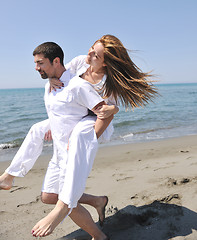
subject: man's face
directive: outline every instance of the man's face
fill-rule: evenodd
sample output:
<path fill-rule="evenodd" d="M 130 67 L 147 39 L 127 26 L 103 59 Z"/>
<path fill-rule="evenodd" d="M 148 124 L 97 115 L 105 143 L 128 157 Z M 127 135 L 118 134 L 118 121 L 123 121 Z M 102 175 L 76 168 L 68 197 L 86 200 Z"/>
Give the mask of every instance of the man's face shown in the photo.
<path fill-rule="evenodd" d="M 53 64 L 52 65 L 48 58 L 45 58 L 43 54 L 38 54 L 34 56 L 35 68 L 40 74 L 41 76 L 41 78 L 45 79 L 55 77 L 55 68 Z"/>

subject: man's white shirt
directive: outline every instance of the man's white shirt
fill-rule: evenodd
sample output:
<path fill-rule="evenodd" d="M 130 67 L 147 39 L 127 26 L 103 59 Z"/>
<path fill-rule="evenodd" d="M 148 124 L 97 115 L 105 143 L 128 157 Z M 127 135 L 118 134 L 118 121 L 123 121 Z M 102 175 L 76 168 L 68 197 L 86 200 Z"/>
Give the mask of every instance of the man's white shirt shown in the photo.
<path fill-rule="evenodd" d="M 67 143 L 70 135 L 72 131 L 75 126 L 82 118 L 88 114 L 88 109 L 91 109 L 104 100 L 101 97 L 94 89 L 90 83 L 83 79 L 77 76 L 72 78 L 72 75 L 68 69 L 62 75 L 60 79 L 64 84 L 64 88 L 49 92 L 49 83 L 46 84 L 45 93 L 45 103 L 50 122 L 54 143 L 58 150 L 58 154 L 60 150 L 62 155 L 66 148 Z"/>

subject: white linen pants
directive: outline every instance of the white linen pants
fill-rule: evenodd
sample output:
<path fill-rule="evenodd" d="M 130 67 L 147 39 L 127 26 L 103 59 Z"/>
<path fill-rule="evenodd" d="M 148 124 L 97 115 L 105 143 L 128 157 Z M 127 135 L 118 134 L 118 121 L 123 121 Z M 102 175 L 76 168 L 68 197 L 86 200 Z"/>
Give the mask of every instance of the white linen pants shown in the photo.
<path fill-rule="evenodd" d="M 45 133 L 50 129 L 49 119 L 45 120 L 37 123 L 32 126 L 22 144 L 12 161 L 10 165 L 5 171 L 11 175 L 19 177 L 24 177 L 33 166 L 40 155 L 42 151 Z"/>
<path fill-rule="evenodd" d="M 98 143 L 94 127 L 96 116 L 86 116 L 74 128 L 69 139 L 69 149 L 62 158 L 58 159 L 58 155 L 56 151 L 56 146 L 54 146 L 54 153 L 47 170 L 43 184 L 42 192 L 55 193 L 59 195 L 59 199 L 68 205 L 69 208 L 73 208 L 77 206 L 78 201 L 82 195 L 85 189 L 86 181 L 91 170 L 98 147 Z M 41 153 L 42 152 L 44 136 L 46 132 L 50 129 L 49 118 L 32 126 L 25 139 L 10 165 L 5 171 L 13 176 L 24 177 L 33 166 L 35 162 Z M 113 127 L 111 123 L 103 134 L 105 139 L 109 139 L 113 131 Z"/>

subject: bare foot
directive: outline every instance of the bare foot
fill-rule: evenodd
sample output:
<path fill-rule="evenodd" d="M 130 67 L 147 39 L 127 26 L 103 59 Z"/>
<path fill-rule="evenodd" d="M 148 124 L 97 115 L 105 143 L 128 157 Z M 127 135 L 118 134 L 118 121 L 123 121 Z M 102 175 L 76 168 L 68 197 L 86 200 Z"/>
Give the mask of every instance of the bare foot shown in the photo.
<path fill-rule="evenodd" d="M 12 187 L 14 178 L 15 177 L 5 172 L 0 176 L 0 189 L 7 190 L 8 190 Z"/>
<path fill-rule="evenodd" d="M 108 203 L 108 198 L 107 196 L 103 196 L 98 198 L 100 199 L 97 201 L 96 211 L 97 210 L 99 216 L 99 220 L 100 226 L 104 226 L 103 225 L 105 218 L 105 209 Z"/>
<path fill-rule="evenodd" d="M 44 237 L 52 233 L 53 231 L 56 227 L 64 218 L 68 213 L 69 211 L 68 207 L 64 203 L 59 200 L 55 207 L 46 217 L 42 219 L 33 227 L 32 231 L 32 235 L 36 237 Z"/>
<path fill-rule="evenodd" d="M 103 238 L 98 239 L 98 240 L 111 240 L 107 237 Z M 97 239 L 98 238 L 92 238 L 92 240 L 97 240 Z"/>

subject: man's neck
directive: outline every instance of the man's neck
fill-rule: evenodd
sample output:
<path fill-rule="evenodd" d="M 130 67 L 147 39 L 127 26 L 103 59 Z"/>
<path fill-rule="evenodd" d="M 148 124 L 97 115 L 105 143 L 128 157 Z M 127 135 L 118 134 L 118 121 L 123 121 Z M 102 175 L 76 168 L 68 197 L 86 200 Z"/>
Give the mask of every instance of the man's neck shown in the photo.
<path fill-rule="evenodd" d="M 67 69 L 63 66 L 62 66 L 57 70 L 56 75 L 55 77 L 59 79 L 60 79 L 62 75 L 66 70 Z"/>

